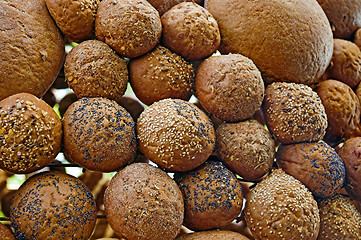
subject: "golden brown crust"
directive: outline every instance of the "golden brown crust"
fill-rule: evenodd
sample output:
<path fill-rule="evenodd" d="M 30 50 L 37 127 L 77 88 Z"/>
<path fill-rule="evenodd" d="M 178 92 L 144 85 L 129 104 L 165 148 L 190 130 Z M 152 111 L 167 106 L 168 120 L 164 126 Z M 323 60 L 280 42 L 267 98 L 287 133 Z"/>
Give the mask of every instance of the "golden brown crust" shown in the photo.
<path fill-rule="evenodd" d="M 117 235 L 125 238 L 129 240 L 138 239 L 174 239 L 180 231 L 183 219 L 184 209 L 182 194 L 177 185 L 165 172 L 146 163 L 134 163 L 119 171 L 112 179 L 104 195 L 104 201 L 107 218 L 111 226 Z"/>
<path fill-rule="evenodd" d="M 239 233 L 225 230 L 209 230 L 211 231 L 206 231 L 190 233 L 182 236 L 177 240 L 248 240 L 250 239 L 246 237 Z"/>
<path fill-rule="evenodd" d="M 105 42 L 119 54 L 126 57 L 133 58 L 144 54 L 148 52 L 156 46 L 161 36 L 162 27 L 159 15 L 156 9 L 145 0 L 121 0 L 104 0 L 99 5 L 95 23 L 95 32 L 98 39 Z"/>
<path fill-rule="evenodd" d="M 128 79 L 128 70 L 126 61 L 120 57 L 105 43 L 97 40 L 89 40 L 81 43 L 72 49 L 67 55 L 64 67 L 64 71 L 67 83 L 77 96 L 78 98 L 87 97 L 102 97 L 118 101 L 122 97 L 126 90 Z"/>
<path fill-rule="evenodd" d="M 11 231 L 8 227 L 1 223 L 0 224 L 0 235 L 2 240 L 15 240 L 15 238 Z"/>
<path fill-rule="evenodd" d="M 0 44 L 1 48 L 0 65 L 0 100 L 17 93 L 26 92 L 42 97 L 49 88 L 56 78 L 62 66 L 64 58 L 64 42 L 62 37 L 47 9 L 44 1 L 34 0 L 27 1 L 17 0 L 13 1 L 5 0 L 0 3 L 1 12 L 0 13 Z"/>
<path fill-rule="evenodd" d="M 5 170 L 15 173 L 29 173 L 44 167 L 54 160 L 60 150 L 62 139 L 62 125 L 60 119 L 52 108 L 42 100 L 31 94 L 25 93 L 21 93 L 10 96 L 0 102 L 0 148 L 1 156 L 0 167 Z"/>
<path fill-rule="evenodd" d="M 163 28 L 162 39 L 164 46 L 177 53 L 187 60 L 199 60 L 208 57 L 218 49 L 220 42 L 220 34 L 217 22 L 207 10 L 194 2 L 182 2 L 173 7 L 162 16 L 161 19 Z"/>

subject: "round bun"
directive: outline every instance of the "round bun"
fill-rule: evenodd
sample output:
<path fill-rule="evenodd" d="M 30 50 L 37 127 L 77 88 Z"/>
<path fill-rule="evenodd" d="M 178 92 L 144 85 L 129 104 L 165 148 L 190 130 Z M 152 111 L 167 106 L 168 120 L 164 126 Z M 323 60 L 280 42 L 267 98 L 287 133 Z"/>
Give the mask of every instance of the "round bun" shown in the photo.
<path fill-rule="evenodd" d="M 317 240 L 342 239 L 361 239 L 361 215 L 356 208 L 350 201 L 349 199 L 341 195 L 335 195 L 331 197 L 323 200 L 319 202 L 320 222 L 320 231 Z"/>
<path fill-rule="evenodd" d="M 162 39 L 164 46 L 177 53 L 187 60 L 199 60 L 208 57 L 218 49 L 220 42 L 220 33 L 217 22 L 207 10 L 201 6 L 193 2 L 182 2 L 173 7 L 162 16 L 161 20 L 163 28 Z"/>
<path fill-rule="evenodd" d="M 17 239 L 88 239 L 93 231 L 96 220 L 96 206 L 94 198 L 92 194 L 85 184 L 75 177 L 59 172 L 44 172 L 33 176 L 23 183 L 14 196 L 11 205 L 10 216 L 11 226 Z"/>
<path fill-rule="evenodd" d="M 79 42 L 93 38 L 94 32 L 94 23 L 95 17 L 99 2 L 99 0 L 78 1 L 68 0 L 45 0 L 48 9 L 51 15 L 59 28 L 66 37 L 72 41 Z"/>
<path fill-rule="evenodd" d="M 307 187 L 308 187 L 315 197 L 320 198 L 324 198 L 329 197 L 340 191 L 343 186 L 345 178 L 345 167 L 343 161 L 334 149 L 324 142 L 314 142 L 312 143 L 302 143 L 287 145 L 280 145 L 276 155 L 277 165 L 284 170 L 287 174 L 291 175 L 303 183 Z"/>
<path fill-rule="evenodd" d="M 31 94 L 25 93 L 19 93 L 6 98 L 0 102 L 0 140 L 1 144 L 0 149 L 1 155 L 0 168 L 13 173 L 29 173 L 47 166 L 50 162 L 54 160 L 60 150 L 62 141 L 62 124 L 60 119 L 55 112 L 47 103 Z"/>
<path fill-rule="evenodd" d="M 1 48 L 0 65 L 0 100 L 17 93 L 26 92 L 42 97 L 52 84 L 56 78 L 62 66 L 64 58 L 64 42 L 60 32 L 57 28 L 47 9 L 44 1 L 32 0 L 27 1 L 17 0 L 12 1 L 1 1 L 0 6 L 0 44 Z"/>
<path fill-rule="evenodd" d="M 65 76 L 69 86 L 79 98 L 86 97 L 102 97 L 118 101 L 122 97 L 126 90 L 128 79 L 128 73 L 126 61 L 118 56 L 108 45 L 103 42 L 96 40 L 89 40 L 81 43 L 72 49 L 66 57 L 64 69 Z"/>
<path fill-rule="evenodd" d="M 318 95 L 309 87 L 303 84 L 276 82 L 267 87 L 265 93 L 265 97 L 262 108 L 267 125 L 269 129 L 280 142 L 286 144 L 307 141 L 316 141 L 320 140 L 324 137 L 327 126 L 327 117 L 325 109 Z"/>
<path fill-rule="evenodd" d="M 63 120 L 64 138 L 63 142 L 64 148 L 64 154 L 71 160 L 85 168 L 96 171 L 109 172 L 117 170 L 134 160 L 136 148 L 136 143 L 134 122 L 130 114 L 122 107 L 114 101 L 103 98 L 82 98 L 70 106 L 64 115 Z"/>
<path fill-rule="evenodd" d="M 300 182 L 280 169 L 276 169 L 270 175 L 255 186 L 247 197 L 245 209 L 245 218 L 248 226 L 256 239 L 310 239 L 315 240 L 318 236 L 320 220 L 317 203 L 314 199 L 310 191 Z"/>
<path fill-rule="evenodd" d="M 274 161 L 275 155 L 275 142 L 270 133 L 265 129 L 263 125 L 256 120 L 252 119 L 237 123 L 223 123 L 216 131 L 216 152 L 219 159 L 231 170 L 247 180 L 256 180 L 260 178 L 265 174 L 270 171 Z"/>
<path fill-rule="evenodd" d="M 165 12 L 166 12 L 172 8 L 174 6 L 182 2 L 188 1 L 189 2 L 194 2 L 198 4 L 202 4 L 200 3 L 204 1 L 202 0 L 148 0 L 149 3 L 157 9 L 161 17 Z"/>
<path fill-rule="evenodd" d="M 353 198 L 360 202 L 361 202 L 361 184 L 360 186 L 361 178 L 361 137 L 356 137 L 346 140 L 338 153 L 342 159 L 344 163 L 346 172 L 346 178 L 345 187 L 349 195 Z"/>
<path fill-rule="evenodd" d="M 193 170 L 186 172 L 179 172 L 175 173 L 174 178 L 183 194 L 185 211 L 183 225 L 192 230 L 206 230 L 218 228 L 225 226 L 230 223 L 241 213 L 243 205 L 242 186 L 233 173 L 229 170 L 220 162 L 212 160 L 208 160 L 201 166 Z"/>
<path fill-rule="evenodd" d="M 209 230 L 211 231 L 206 231 L 190 233 L 182 236 L 177 240 L 249 240 L 249 238 L 248 238 L 243 235 L 239 233 L 225 230 Z"/>
<path fill-rule="evenodd" d="M 206 110 L 222 120 L 232 122 L 240 121 L 252 117 L 255 112 L 260 108 L 264 97 L 264 84 L 260 72 L 250 59 L 239 54 L 228 54 L 230 55 L 212 56 L 202 62 L 197 71 L 196 80 L 196 91 L 199 101 Z"/>
<path fill-rule="evenodd" d="M 154 103 L 143 112 L 138 119 L 137 124 L 137 133 L 139 146 L 139 150 L 149 159 L 157 164 L 161 167 L 173 171 L 186 171 L 197 167 L 207 160 L 213 150 L 215 142 L 215 131 L 211 121 L 201 110 L 194 105 L 183 100 L 175 99 L 165 99 Z"/>
<path fill-rule="evenodd" d="M 139 58 L 132 60 L 129 65 L 130 80 L 131 86 L 137 98 L 145 104 L 150 105 L 159 100 L 167 98 L 174 98 L 186 100 L 190 99 L 194 80 L 194 71 L 192 65 L 183 59 L 183 58 L 164 47 L 158 45 L 153 51 Z"/>
<path fill-rule="evenodd" d="M 62 98 L 59 104 L 59 112 L 62 117 L 63 117 L 66 111 L 70 105 L 78 100 L 77 95 L 72 92 L 70 92 Z"/>
<path fill-rule="evenodd" d="M 361 28 L 360 28 L 355 32 L 354 38 L 354 42 L 361 50 Z"/>
<path fill-rule="evenodd" d="M 124 0 L 120 1 L 116 0 L 102 0 L 99 5 L 95 21 L 95 32 L 98 39 L 106 43 L 116 51 L 120 55 L 131 58 L 137 57 L 146 53 L 153 49 L 157 44 L 161 36 L 162 28 L 160 17 L 156 9 L 146 0 L 139 0 L 135 1 L 131 0 Z"/>
<path fill-rule="evenodd" d="M 333 38 L 331 29 L 326 16 L 319 4 L 314 0 L 303 0 L 281 1 L 277 0 L 263 1 L 233 0 L 224 1 L 222 0 L 207 0 L 205 6 L 218 22 L 222 37 L 221 38 L 220 52 L 224 54 L 229 53 L 239 53 L 251 58 L 260 70 L 265 81 L 269 83 L 273 81 L 283 81 L 310 84 L 319 79 L 328 66 L 332 57 L 333 45 Z"/>
<path fill-rule="evenodd" d="M 15 238 L 11 231 L 8 227 L 1 223 L 0 224 L 0 235 L 2 240 L 15 240 Z"/>
<path fill-rule="evenodd" d="M 117 103 L 127 110 L 130 114 L 135 122 L 136 122 L 141 113 L 144 111 L 144 107 L 143 106 L 138 99 L 132 97 L 124 96 L 118 100 Z"/>
<path fill-rule="evenodd" d="M 184 212 L 184 205 L 181 191 L 175 182 L 163 171 L 146 163 L 134 163 L 119 171 L 112 179 L 104 195 L 104 204 L 108 222 L 117 235 L 130 240 L 135 239 L 174 239 L 181 230 Z"/>
<path fill-rule="evenodd" d="M 333 80 L 327 80 L 321 82 L 316 89 L 317 93 L 321 99 L 323 105 L 325 109 L 327 116 L 328 124 L 325 137 L 325 141 L 331 144 L 340 141 L 340 139 L 345 138 L 347 139 L 360 134 L 360 121 L 361 109 L 359 100 L 356 95 L 351 88 L 347 85 L 339 81 Z"/>
<path fill-rule="evenodd" d="M 317 0 L 320 5 L 324 11 L 332 26 L 333 33 L 335 38 L 350 39 L 358 28 L 361 28 L 361 2 L 358 0 L 345 0 L 341 1 L 335 0 Z"/>

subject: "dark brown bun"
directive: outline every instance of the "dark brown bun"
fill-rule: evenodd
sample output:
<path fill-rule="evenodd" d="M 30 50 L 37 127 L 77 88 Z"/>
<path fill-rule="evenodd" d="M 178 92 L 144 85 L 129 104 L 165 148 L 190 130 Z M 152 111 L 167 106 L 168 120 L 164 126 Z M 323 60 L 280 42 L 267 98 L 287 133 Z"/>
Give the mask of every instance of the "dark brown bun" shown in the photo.
<path fill-rule="evenodd" d="M 153 6 L 145 0 L 121 0 L 104 0 L 100 2 L 97 13 L 95 23 L 95 32 L 98 39 L 106 43 L 122 56 L 133 58 L 144 54 L 148 52 L 156 46 L 161 36 L 162 28 L 159 14 Z"/>
<path fill-rule="evenodd" d="M 310 239 L 315 240 L 318 236 L 320 221 L 317 203 L 314 199 L 311 192 L 299 181 L 287 174 L 281 168 L 273 171 L 271 175 L 264 179 L 253 188 L 247 199 L 245 209 L 245 218 L 248 226 L 256 239 Z"/>
<path fill-rule="evenodd" d="M 93 38 L 94 33 L 94 23 L 95 17 L 99 2 L 99 0 L 78 1 L 68 0 L 45 0 L 48 9 L 51 15 L 55 21 L 57 25 L 65 36 L 72 41 L 79 42 Z"/>
<path fill-rule="evenodd" d="M 11 231 L 8 227 L 1 223 L 0 224 L 0 234 L 1 240 L 15 240 L 15 238 Z"/>
<path fill-rule="evenodd" d="M 199 60 L 208 57 L 218 49 L 220 42 L 220 33 L 217 22 L 207 10 L 201 6 L 193 2 L 182 2 L 173 7 L 161 16 L 162 27 L 163 25 L 162 40 L 164 46 L 177 53 L 187 60 Z"/>
<path fill-rule="evenodd" d="M 317 198 L 324 198 L 329 197 L 340 191 L 343 186 L 345 179 L 345 167 L 343 161 L 333 148 L 324 142 L 312 142 L 307 143 L 302 143 L 286 145 L 280 145 L 276 155 L 277 161 L 277 165 L 290 175 L 302 182 L 313 194 Z"/>
<path fill-rule="evenodd" d="M 126 109 L 130 114 L 135 122 L 136 122 L 141 113 L 144 111 L 144 108 L 140 101 L 134 97 L 123 96 L 123 97 L 118 100 L 117 103 Z"/>
<path fill-rule="evenodd" d="M 346 172 L 346 180 L 345 187 L 349 195 L 357 201 L 361 202 L 361 183 L 360 185 L 361 179 L 361 137 L 355 137 L 350 139 L 346 140 L 338 153 L 342 159 L 344 163 Z"/>
<path fill-rule="evenodd" d="M 76 178 L 67 174 L 58 172 L 44 172 L 33 176 L 23 183 L 13 198 L 10 213 L 10 219 L 12 228 L 17 239 L 88 239 L 92 233 L 96 220 L 96 206 L 93 195 L 83 182 Z"/>
<path fill-rule="evenodd" d="M 256 120 L 252 119 L 237 123 L 223 123 L 216 131 L 216 152 L 219 159 L 231 170 L 247 180 L 256 180 L 260 178 L 265 174 L 271 170 L 275 156 L 275 142 L 269 132 L 265 129 L 263 125 Z"/>
<path fill-rule="evenodd" d="M 221 33 L 221 45 L 219 49 L 222 54 L 231 53 L 240 53 L 252 59 L 261 72 L 264 79 L 267 83 L 274 81 L 283 81 L 310 84 L 317 80 L 323 73 L 329 64 L 332 56 L 333 45 L 332 32 L 326 16 L 322 9 L 316 1 L 312 0 L 278 1 L 280 0 L 261 1 L 233 0 L 224 1 L 222 0 L 206 0 L 205 6 L 218 22 Z"/>
<path fill-rule="evenodd" d="M 335 195 L 331 197 L 323 200 L 319 202 L 320 222 L 320 228 L 319 235 L 317 239 L 320 240 L 342 239 L 355 240 L 361 239 L 361 214 L 357 210 L 355 206 L 350 202 L 350 200 L 342 195 Z"/>
<path fill-rule="evenodd" d="M 57 28 L 47 9 L 44 1 L 32 0 L 27 1 L 17 0 L 12 1 L 1 1 L 0 6 L 0 44 L 1 48 L 0 63 L 0 100 L 17 93 L 26 92 L 42 97 L 52 84 L 56 78 L 63 63 L 65 51 L 64 50 L 64 42 L 60 32 Z"/>
<path fill-rule="evenodd" d="M 177 185 L 166 173 L 161 170 L 146 163 L 134 163 L 119 171 L 112 179 L 104 195 L 104 203 L 108 222 L 118 236 L 123 237 L 129 240 L 138 239 L 174 239 L 180 231 L 183 219 L 184 209 L 182 194 Z"/>
<path fill-rule="evenodd" d="M 182 236 L 183 237 L 178 238 L 178 240 L 249 240 L 249 238 L 248 238 L 243 235 L 239 233 L 225 230 L 209 230 L 211 231 L 206 231 L 190 233 Z"/>
<path fill-rule="evenodd" d="M 122 97 L 126 90 L 128 79 L 128 70 L 126 61 L 118 56 L 108 45 L 103 42 L 96 40 L 89 40 L 83 42 L 76 46 L 67 54 L 64 69 L 65 76 L 69 86 L 79 98 L 86 97 L 102 97 L 118 101 Z"/>
<path fill-rule="evenodd" d="M 59 112 L 61 116 L 65 116 L 64 115 L 66 111 L 70 105 L 78 100 L 78 97 L 72 92 L 70 92 L 62 98 L 59 104 Z"/>
<path fill-rule="evenodd" d="M 225 121 L 234 122 L 244 120 L 252 117 L 255 112 L 260 108 L 264 95 L 264 85 L 261 74 L 255 64 L 248 58 L 239 54 L 228 54 L 230 55 L 212 56 L 201 63 L 198 69 L 196 77 L 196 93 L 199 100 L 203 107 L 209 112 L 213 114 L 217 117 Z"/>
<path fill-rule="evenodd" d="M 335 80 L 327 80 L 321 82 L 316 89 L 316 91 L 320 98 L 325 109 L 327 116 L 328 124 L 324 140 L 331 144 L 339 141 L 343 138 L 347 139 L 360 134 L 360 119 L 361 109 L 360 102 L 356 95 L 351 88 L 347 85 L 339 81 Z"/>
<path fill-rule="evenodd" d="M 189 2 L 194 2 L 198 4 L 200 4 L 204 1 L 202 0 L 148 0 L 149 3 L 157 9 L 161 17 L 165 12 L 166 12 L 172 8 L 174 6 L 182 2 L 188 1 Z"/>
<path fill-rule="evenodd" d="M 64 115 L 63 120 L 63 124 L 64 138 L 63 142 L 64 148 L 64 154 L 71 160 L 85 168 L 96 171 L 109 172 L 117 170 L 134 160 L 136 148 L 135 124 L 130 114 L 122 107 L 114 101 L 104 98 L 82 98 L 70 106 Z"/>
<path fill-rule="evenodd" d="M 357 87 L 361 80 L 361 51 L 357 45 L 350 41 L 345 40 L 341 39 L 334 39 L 334 49 L 332 58 L 330 66 L 327 70 L 327 75 L 329 79 L 333 79 L 338 80 L 348 85 L 353 89 Z"/>
<path fill-rule="evenodd" d="M 19 93 L 6 98 L 0 102 L 0 139 L 1 143 L 0 150 L 1 153 L 0 168 L 13 173 L 29 173 L 35 171 L 44 167 L 54 160 L 61 148 L 62 136 L 62 124 L 60 119 L 53 109 L 47 103 L 31 94 L 25 93 Z"/>
<path fill-rule="evenodd" d="M 131 86 L 137 98 L 145 104 L 150 105 L 159 100 L 167 98 L 174 98 L 187 100 L 191 97 L 194 80 L 194 71 L 192 65 L 186 61 L 180 56 L 172 52 L 168 49 L 159 45 L 151 52 L 131 61 L 129 65 L 130 80 Z"/>
<path fill-rule="evenodd" d="M 361 2 L 358 0 L 345 0 L 341 1 L 335 0 L 317 0 L 320 5 L 324 11 L 328 18 L 332 27 L 333 34 L 335 38 L 351 39 L 356 30 L 361 27 Z"/>
<path fill-rule="evenodd" d="M 327 126 L 327 114 L 319 96 L 309 87 L 303 84 L 278 82 L 274 82 L 266 88 L 265 97 L 262 108 L 265 119 L 270 132 L 274 134 L 278 141 L 285 144 L 307 141 L 319 141 L 324 137 Z"/>
<path fill-rule="evenodd" d="M 185 171 L 193 169 L 199 166 L 208 159 L 213 150 L 215 142 L 215 132 L 211 121 L 201 110 L 194 105 L 183 100 L 175 99 L 165 99 L 154 103 L 145 110 L 143 112 L 138 119 L 137 124 L 137 133 L 139 146 L 139 150 L 152 161 L 161 167 L 173 171 Z"/>
<path fill-rule="evenodd" d="M 193 170 L 186 172 L 179 172 L 175 173 L 174 178 L 183 194 L 185 211 L 183 225 L 192 230 L 206 230 L 218 228 L 225 226 L 230 223 L 241 213 L 243 205 L 243 201 L 242 186 L 234 174 L 221 163 L 221 162 L 209 159 L 199 167 Z"/>

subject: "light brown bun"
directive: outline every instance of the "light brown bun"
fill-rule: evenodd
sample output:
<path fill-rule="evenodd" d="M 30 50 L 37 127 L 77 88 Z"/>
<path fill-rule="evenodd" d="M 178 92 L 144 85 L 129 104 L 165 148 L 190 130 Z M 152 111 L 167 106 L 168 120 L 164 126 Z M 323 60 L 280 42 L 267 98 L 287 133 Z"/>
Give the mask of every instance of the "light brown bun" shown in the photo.
<path fill-rule="evenodd" d="M 204 1 L 202 0 L 148 0 L 148 1 L 151 5 L 157 9 L 161 17 L 165 12 L 166 12 L 172 8 L 174 6 L 182 2 L 188 1 L 189 2 L 194 2 L 198 4 L 200 4 Z"/>
<path fill-rule="evenodd" d="M 147 157 L 161 167 L 171 171 L 187 171 L 197 167 L 207 160 L 213 150 L 215 142 L 215 130 L 209 118 L 199 109 L 194 105 L 183 100 L 175 99 L 165 99 L 154 103 L 145 110 L 138 119 L 137 124 L 137 131 L 139 150 Z"/>
<path fill-rule="evenodd" d="M 237 123 L 223 123 L 216 131 L 216 152 L 219 159 L 231 170 L 247 180 L 256 180 L 260 178 L 265 174 L 270 171 L 274 161 L 275 155 L 275 142 L 270 133 L 265 129 L 263 125 L 256 120 L 252 119 Z"/>
<path fill-rule="evenodd" d="M 349 139 L 345 141 L 343 145 L 340 149 L 338 153 L 342 159 L 344 163 L 346 172 L 346 178 L 345 187 L 349 195 L 357 201 L 361 202 L 361 183 L 360 185 L 361 179 L 361 137 L 355 137 Z"/>
<path fill-rule="evenodd" d="M 320 5 L 326 14 L 329 20 L 332 27 L 333 34 L 335 38 L 351 39 L 356 30 L 361 27 L 361 2 L 358 0 L 345 0 L 341 1 L 335 0 L 317 0 Z"/>
<path fill-rule="evenodd" d="M 324 137 L 327 126 L 327 114 L 319 96 L 309 87 L 303 84 L 278 82 L 274 82 L 265 89 L 265 97 L 262 108 L 265 119 L 270 132 L 274 134 L 278 141 L 285 144 L 307 141 L 316 141 L 320 140 Z"/>
<path fill-rule="evenodd" d="M 76 0 L 77 1 L 69 0 L 45 0 L 48 9 L 51 15 L 55 21 L 57 25 L 65 36 L 72 41 L 79 42 L 93 38 L 94 33 L 94 22 L 97 9 L 98 8 L 99 0 L 90 0 L 86 1 Z"/>
<path fill-rule="evenodd" d="M 321 82 L 316 89 L 316 91 L 320 98 L 325 109 L 327 116 L 328 124 L 324 140 L 331 144 L 339 141 L 344 138 L 347 139 L 360 134 L 360 119 L 361 109 L 360 102 L 356 95 L 351 88 L 347 85 L 339 81 L 335 80 L 327 80 Z"/>
<path fill-rule="evenodd" d="M 247 198 L 245 209 L 245 218 L 248 226 L 256 239 L 311 239 L 315 240 L 318 236 L 320 221 L 317 203 L 314 199 L 310 191 L 300 182 L 280 169 L 276 169 L 270 175 L 255 186 Z"/>
<path fill-rule="evenodd" d="M 191 97 L 194 80 L 194 71 L 192 65 L 183 59 L 182 57 L 166 48 L 159 45 L 148 54 L 147 54 L 131 61 L 129 65 L 130 80 L 131 86 L 137 98 L 145 104 L 150 105 L 159 100 L 167 98 L 174 98 L 187 100 Z"/>
<path fill-rule="evenodd" d="M 15 238 L 11 231 L 8 227 L 1 223 L 0 224 L 0 234 L 1 240 L 15 240 Z"/>
<path fill-rule="evenodd" d="M 183 57 L 187 60 L 199 60 L 208 57 L 218 49 L 220 42 L 220 33 L 217 22 L 207 10 L 201 6 L 193 2 L 181 2 L 162 15 L 161 20 L 163 28 L 162 37 L 162 42 L 164 46 L 175 52 Z"/>
<path fill-rule="evenodd" d="M 242 185 L 237 179 L 235 175 L 220 162 L 210 159 L 199 167 L 193 170 L 186 172 L 179 172 L 175 173 L 174 178 L 183 194 L 185 211 L 183 225 L 194 231 L 216 229 L 225 226 L 233 221 L 242 211 L 243 203 Z"/>
<path fill-rule="evenodd" d="M 17 93 L 26 92 L 42 97 L 52 84 L 56 78 L 63 63 L 64 57 L 64 42 L 60 32 L 57 28 L 47 9 L 44 1 L 32 0 L 27 1 L 17 0 L 12 1 L 0 1 L 0 44 L 1 48 L 0 63 L 0 100 Z"/>
<path fill-rule="evenodd" d="M 276 155 L 277 161 L 277 165 L 287 173 L 300 181 L 307 187 L 308 187 L 316 198 L 324 198 L 329 197 L 340 191 L 343 186 L 345 179 L 345 167 L 343 161 L 333 148 L 324 142 L 310 142 L 308 143 L 301 143 L 286 145 L 280 145 Z"/>
<path fill-rule="evenodd" d="M 22 185 L 14 196 L 11 207 L 10 214 L 11 225 L 14 231 L 15 237 L 19 239 L 89 239 L 95 225 L 96 217 L 96 208 L 94 198 L 90 191 L 83 182 L 76 178 L 67 174 L 58 172 L 44 172 L 33 176 L 26 181 Z"/>
<path fill-rule="evenodd" d="M 1 145 L 0 149 L 1 155 L 0 168 L 13 173 L 29 173 L 44 167 L 54 160 L 60 150 L 62 139 L 62 124 L 60 119 L 53 109 L 47 103 L 31 94 L 25 93 L 19 93 L 6 98 L 0 102 L 0 137 Z"/>
<path fill-rule="evenodd" d="M 246 237 L 239 233 L 234 232 L 225 230 L 209 230 L 211 231 L 206 231 L 190 233 L 182 236 L 177 240 L 248 240 L 250 239 Z"/>
<path fill-rule="evenodd" d="M 117 170 L 123 167 L 134 160 L 136 148 L 135 124 L 130 114 L 122 107 L 114 101 L 104 98 L 82 98 L 69 107 L 63 117 L 63 124 L 64 138 L 63 142 L 64 148 L 64 154 L 71 160 L 85 168 L 96 171 L 109 172 Z"/>
<path fill-rule="evenodd" d="M 320 231 L 317 240 L 334 240 L 341 239 L 356 240 L 361 239 L 361 214 L 357 210 L 355 206 L 347 198 L 342 195 L 335 195 L 331 197 L 323 200 L 319 202 L 320 222 Z"/>
<path fill-rule="evenodd" d="M 137 57 L 148 52 L 156 46 L 161 36 L 162 28 L 159 14 L 153 6 L 145 0 L 121 0 L 102 0 L 99 5 L 95 21 L 95 32 L 98 39 L 105 42 L 119 54 L 126 57 L 131 58 Z"/>
<path fill-rule="evenodd" d="M 355 32 L 354 38 L 354 42 L 361 50 L 361 28 L 360 28 Z"/>
<path fill-rule="evenodd" d="M 264 85 L 261 74 L 255 64 L 248 58 L 239 54 L 228 54 L 230 55 L 212 56 L 201 63 L 198 69 L 196 77 L 196 93 L 199 100 L 203 107 L 208 111 L 224 121 L 235 122 L 251 118 L 256 111 L 260 108 L 264 95 Z"/>
<path fill-rule="evenodd" d="M 104 195 L 104 201 L 107 218 L 109 223 L 117 235 L 128 240 L 139 239 L 174 239 L 180 231 L 182 225 L 184 210 L 184 205 L 181 191 L 175 182 L 163 171 L 146 163 L 134 163 L 119 171 L 112 179 Z"/>
<path fill-rule="evenodd" d="M 205 6 L 218 22 L 221 33 L 221 44 L 219 49 L 221 53 L 240 53 L 252 59 L 261 72 L 264 79 L 267 83 L 275 81 L 281 81 L 311 84 L 321 76 L 328 66 L 332 56 L 333 45 L 332 32 L 326 16 L 319 4 L 314 0 L 300 0 L 284 1 L 274 0 L 266 1 L 230 0 L 226 1 L 220 0 L 206 0 Z"/>
<path fill-rule="evenodd" d="M 126 61 L 118 56 L 108 45 L 103 42 L 96 40 L 89 40 L 83 42 L 76 46 L 67 54 L 64 69 L 65 76 L 69 86 L 79 98 L 86 97 L 102 97 L 118 101 L 126 91 L 128 79 L 128 70 Z"/>

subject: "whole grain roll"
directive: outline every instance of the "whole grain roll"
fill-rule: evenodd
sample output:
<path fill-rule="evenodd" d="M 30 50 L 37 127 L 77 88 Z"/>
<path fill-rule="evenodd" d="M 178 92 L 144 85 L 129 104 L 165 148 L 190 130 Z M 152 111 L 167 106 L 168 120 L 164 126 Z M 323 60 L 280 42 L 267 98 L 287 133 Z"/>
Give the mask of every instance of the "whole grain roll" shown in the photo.
<path fill-rule="evenodd" d="M 54 160 L 60 150 L 62 142 L 62 124 L 60 119 L 53 109 L 47 103 L 31 94 L 27 93 L 20 93 L 7 97 L 0 102 L 0 150 L 1 154 L 0 163 L 0 168 L 13 173 L 29 173 L 40 169 L 44 167 Z"/>
<path fill-rule="evenodd" d="M 17 239 L 88 239 L 93 231 L 96 220 L 96 209 L 94 197 L 88 188 L 81 181 L 74 177 L 61 172 L 44 172 L 33 176 L 23 183 L 14 196 L 11 206 L 10 215 L 11 226 Z"/>
<path fill-rule="evenodd" d="M 287 173 L 300 181 L 307 187 L 308 187 L 315 197 L 320 198 L 326 198 L 331 196 L 340 191 L 344 184 L 345 178 L 345 167 L 343 161 L 333 148 L 324 142 L 310 142 L 308 143 L 301 143 L 286 145 L 281 144 L 278 148 L 276 156 L 277 161 L 277 165 Z"/>
<path fill-rule="evenodd" d="M 17 0 L 12 1 L 0 1 L 0 47 L 1 51 L 0 58 L 0 100 L 17 93 L 26 92 L 30 93 L 38 97 L 42 97 L 52 84 L 56 78 L 62 66 L 64 58 L 64 42 L 60 32 L 50 15 L 43 0 L 31 0 L 27 1 Z"/>
<path fill-rule="evenodd" d="M 291 240 L 304 239 L 316 239 L 319 233 L 320 221 L 317 203 L 314 199 L 311 193 L 302 183 L 286 173 L 282 169 L 277 169 L 255 186 L 247 198 L 245 209 L 245 219 L 255 239 L 287 239 Z"/>
<path fill-rule="evenodd" d="M 102 0 L 99 5 L 95 21 L 95 32 L 98 39 L 106 43 L 111 47 L 119 54 L 126 57 L 131 58 L 137 57 L 146 53 L 153 49 L 157 44 L 161 36 L 162 28 L 159 14 L 155 8 L 146 0 L 121 0 Z"/>
<path fill-rule="evenodd" d="M 126 238 L 127 240 L 156 239 L 175 239 L 181 229 L 184 211 L 184 205 L 181 191 L 175 182 L 166 173 L 159 169 L 146 163 L 134 163 L 119 171 L 112 179 L 104 195 L 104 203 L 108 222 L 118 236 Z"/>
<path fill-rule="evenodd" d="M 327 126 L 328 115 L 323 105 L 319 96 L 309 87 L 303 84 L 279 82 L 274 82 L 267 87 L 265 91 L 265 97 L 262 108 L 263 113 L 269 130 L 280 142 L 286 144 L 307 141 L 316 141 L 320 140 L 324 137 Z"/>
<path fill-rule="evenodd" d="M 15 240 L 15 238 L 11 231 L 8 227 L 1 223 L 0 224 L 0 235 L 2 240 Z"/>
<path fill-rule="evenodd" d="M 211 230 L 209 231 L 204 231 L 191 233 L 181 236 L 183 237 L 178 238 L 178 240 L 249 240 L 249 238 L 248 238 L 243 235 L 239 233 L 225 230 Z"/>
<path fill-rule="evenodd" d="M 127 64 L 125 60 L 117 55 L 108 45 L 103 42 L 96 40 L 89 40 L 83 42 L 76 46 L 67 54 L 64 69 L 66 80 L 69 86 L 79 98 L 86 97 L 103 97 L 117 101 L 122 97 L 126 90 L 128 81 L 128 73 Z"/>
<path fill-rule="evenodd" d="M 171 171 L 186 171 L 197 167 L 207 160 L 213 150 L 215 142 L 215 132 L 211 121 L 201 110 L 194 105 L 183 100 L 175 99 L 165 99 L 154 103 L 145 110 L 143 112 L 138 119 L 137 124 L 137 133 L 139 149 L 146 157 L 157 164 L 161 167 Z"/>
<path fill-rule="evenodd" d="M 172 8 L 174 6 L 182 2 L 188 1 L 189 2 L 194 2 L 201 5 L 201 3 L 204 1 L 202 0 L 148 0 L 148 1 L 152 6 L 156 8 L 160 15 L 161 16 L 166 12 Z"/>
<path fill-rule="evenodd" d="M 319 5 L 316 0 L 289 0 L 285 1 L 273 0 L 268 1 L 258 0 L 254 1 L 240 0 L 206 0 L 205 6 L 218 22 L 221 34 L 221 44 L 219 49 L 222 54 L 231 53 L 240 53 L 252 59 L 261 72 L 264 79 L 267 83 L 275 81 L 283 81 L 310 84 L 319 79 L 329 64 L 332 56 L 333 45 L 332 32 L 327 17 Z"/>

